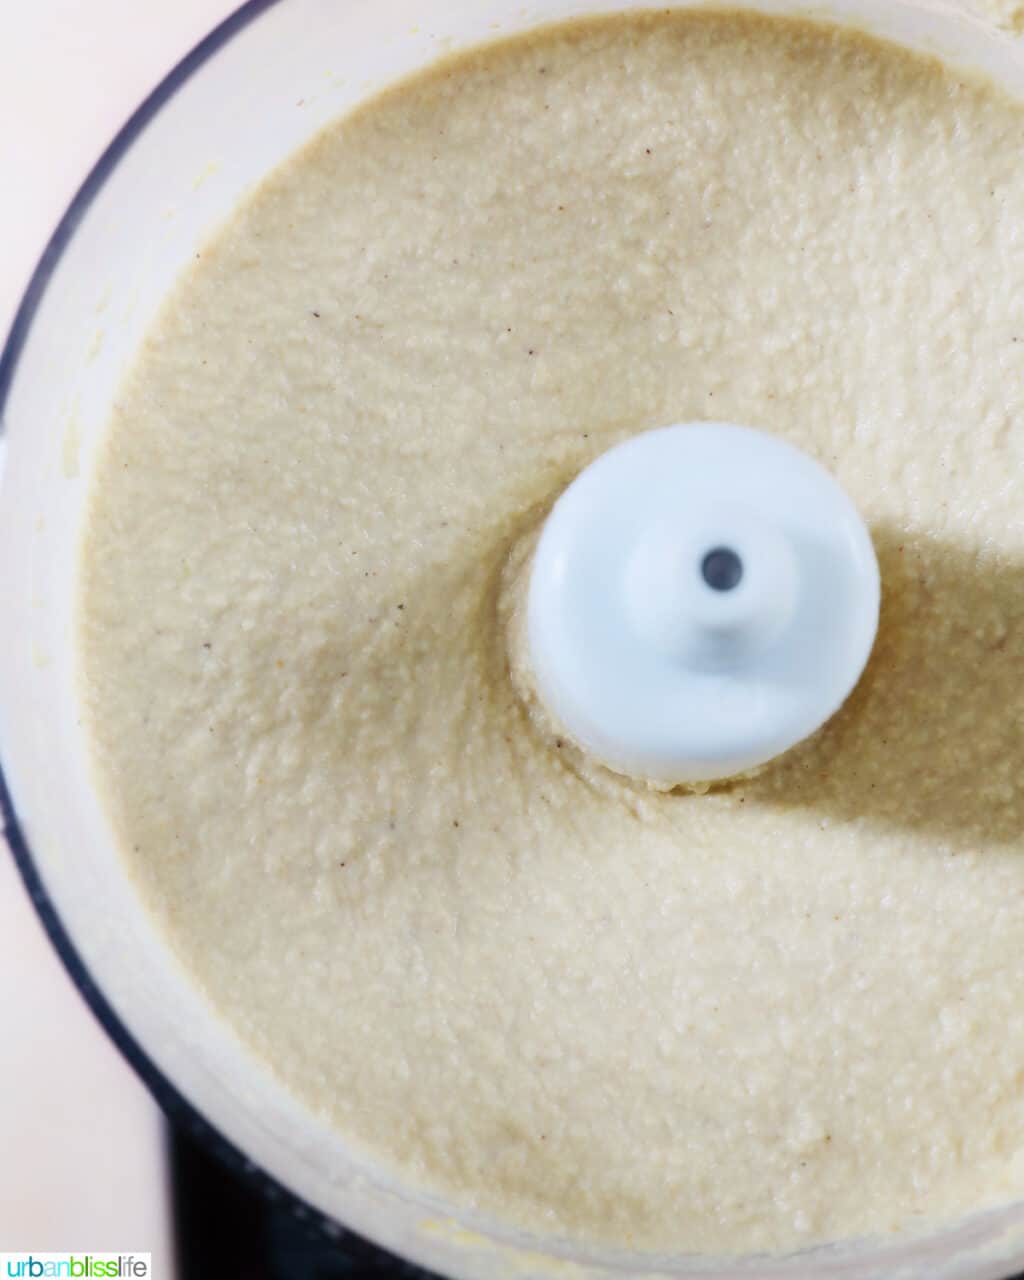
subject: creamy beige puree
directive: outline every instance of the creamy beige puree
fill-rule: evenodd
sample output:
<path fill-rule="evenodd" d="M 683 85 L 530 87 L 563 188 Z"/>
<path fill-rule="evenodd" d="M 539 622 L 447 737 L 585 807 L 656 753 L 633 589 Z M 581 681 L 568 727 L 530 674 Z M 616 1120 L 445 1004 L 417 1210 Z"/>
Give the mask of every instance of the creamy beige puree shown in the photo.
<path fill-rule="evenodd" d="M 807 23 L 710 13 L 598 18 L 485 48 L 413 78 L 337 125 L 272 176 L 207 249 L 167 305 L 121 395 L 98 470 L 82 565 L 80 653 L 97 772 L 128 863 L 154 916 L 215 1007 L 288 1087 L 353 1142 L 411 1179 L 527 1226 L 630 1247 L 730 1252 L 793 1247 L 823 1238 L 904 1229 L 1024 1194 L 1024 682 L 1024 110 L 992 89 L 870 39 Z M 704 794 L 658 793 L 595 767 L 533 723 L 509 674 L 509 569 L 568 480 L 611 444 L 647 428 L 707 417 L 774 430 L 830 467 L 869 521 L 882 565 L 884 608 L 873 660 L 849 704 L 817 737 L 750 780 Z"/>

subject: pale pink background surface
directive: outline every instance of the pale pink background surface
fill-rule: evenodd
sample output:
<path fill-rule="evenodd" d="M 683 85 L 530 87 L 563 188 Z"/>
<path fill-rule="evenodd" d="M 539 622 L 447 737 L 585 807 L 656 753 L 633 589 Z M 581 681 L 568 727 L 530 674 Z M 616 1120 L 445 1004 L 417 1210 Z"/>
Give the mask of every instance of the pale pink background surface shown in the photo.
<path fill-rule="evenodd" d="M 152 1251 L 156 1280 L 173 1276 L 162 1127 L 155 1105 L 92 1018 L 50 949 L 4 846 L 0 845 L 0 1250 Z M 118 127 L 166 71 L 237 4 L 231 0 L 0 0 L 0 334 L 5 336 L 20 294 L 50 232 L 85 174 Z"/>

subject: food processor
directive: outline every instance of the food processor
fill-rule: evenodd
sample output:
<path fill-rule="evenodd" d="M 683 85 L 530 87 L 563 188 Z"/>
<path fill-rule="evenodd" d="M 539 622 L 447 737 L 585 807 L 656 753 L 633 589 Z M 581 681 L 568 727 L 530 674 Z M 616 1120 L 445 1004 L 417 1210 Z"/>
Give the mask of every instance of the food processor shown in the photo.
<path fill-rule="evenodd" d="M 785 1256 L 732 1259 L 644 1255 L 593 1249 L 568 1240 L 531 1236 L 393 1179 L 291 1097 L 215 1016 L 157 933 L 122 865 L 108 819 L 92 784 L 76 693 L 72 645 L 77 541 L 96 450 L 128 365 L 178 274 L 235 207 L 278 164 L 331 121 L 389 83 L 459 48 L 581 15 L 648 7 L 625 0 L 441 0 L 427 10 L 409 0 L 250 0 L 197 47 L 143 103 L 93 170 L 56 231 L 27 290 L 0 361 L 0 571 L 10 616 L 0 652 L 0 798 L 5 830 L 34 904 L 74 980 L 108 1032 L 169 1113 L 238 1169 L 330 1232 L 342 1226 L 404 1258 L 459 1280 L 510 1277 L 843 1277 L 1005 1278 L 1024 1268 L 1024 1202 L 981 1213 L 921 1235 L 836 1243 Z M 1024 99 L 1024 53 L 1011 37 L 958 8 L 922 0 L 837 0 L 799 5 L 783 0 L 745 0 L 744 7 L 763 13 L 818 19 L 864 31 L 987 76 Z M 829 698 L 758 754 L 761 761 L 816 727 L 854 681 L 870 647 L 878 591 L 863 547 L 857 617 L 867 621 Z M 741 753 L 679 772 L 677 743 L 666 779 L 705 778 L 759 763 Z M 739 524 L 723 532 L 702 530 L 708 553 L 722 549 Z M 676 624 L 660 615 L 647 619 L 659 643 Z M 556 663 L 559 651 L 537 633 L 534 644 Z M 677 8 L 722 7 L 692 1 Z"/>

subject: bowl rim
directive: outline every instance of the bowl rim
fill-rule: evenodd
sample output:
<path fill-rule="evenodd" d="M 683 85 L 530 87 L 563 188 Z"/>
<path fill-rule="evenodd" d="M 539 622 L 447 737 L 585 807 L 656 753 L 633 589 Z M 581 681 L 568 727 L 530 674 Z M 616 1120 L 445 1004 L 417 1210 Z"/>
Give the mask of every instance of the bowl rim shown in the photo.
<path fill-rule="evenodd" d="M 0 757 L 0 834 L 6 839 L 30 902 L 68 976 L 107 1036 L 146 1087 L 169 1121 L 215 1156 L 229 1170 L 271 1202 L 282 1207 L 320 1233 L 342 1242 L 368 1276 L 394 1276 L 397 1269 L 411 1278 L 430 1276 L 421 1268 L 380 1248 L 313 1206 L 258 1165 L 219 1131 L 157 1066 L 117 1014 L 82 959 L 47 890 L 18 815 Z M 195 74 L 233 38 L 282 0 L 244 0 L 175 64 L 128 117 L 90 169 L 49 237 L 20 299 L 0 354 L 0 445 L 6 436 L 5 412 L 23 351 L 45 294 L 87 211 L 126 154 L 161 110 Z"/>

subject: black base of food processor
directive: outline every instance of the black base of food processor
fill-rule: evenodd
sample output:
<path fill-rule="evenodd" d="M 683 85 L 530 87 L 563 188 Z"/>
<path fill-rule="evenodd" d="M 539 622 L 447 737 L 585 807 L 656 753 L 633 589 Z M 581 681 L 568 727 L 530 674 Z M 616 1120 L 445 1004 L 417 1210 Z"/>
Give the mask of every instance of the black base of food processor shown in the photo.
<path fill-rule="evenodd" d="M 221 1280 L 226 1276 L 265 1280 L 441 1280 L 344 1230 L 329 1234 L 315 1219 L 299 1217 L 291 1199 L 271 1200 L 264 1190 L 238 1175 L 181 1128 L 168 1130 L 174 1235 L 178 1280 Z"/>

